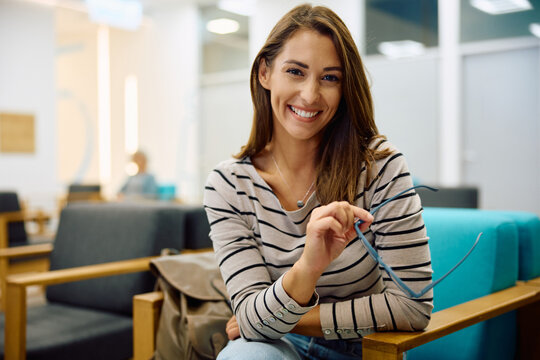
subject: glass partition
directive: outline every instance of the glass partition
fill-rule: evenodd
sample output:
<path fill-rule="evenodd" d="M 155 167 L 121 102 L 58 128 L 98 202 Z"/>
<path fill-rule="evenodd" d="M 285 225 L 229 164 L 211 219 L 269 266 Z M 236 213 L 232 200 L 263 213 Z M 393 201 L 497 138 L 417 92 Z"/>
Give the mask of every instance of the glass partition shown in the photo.
<path fill-rule="evenodd" d="M 532 36 L 530 29 L 531 24 L 540 23 L 540 0 L 500 0 L 496 1 L 480 0 L 461 0 L 461 22 L 460 37 L 462 43 L 514 37 L 528 36 Z"/>
<path fill-rule="evenodd" d="M 202 73 L 207 74 L 249 68 L 249 54 L 248 17 L 220 9 L 216 6 L 206 6 L 200 8 L 201 20 L 201 27 L 200 31 L 202 43 Z"/>
<path fill-rule="evenodd" d="M 438 12 L 437 0 L 366 0 L 365 4 L 366 32 L 366 54 L 374 54 L 385 53 L 384 45 L 388 42 L 398 42 L 395 46 L 437 47 L 438 43 L 438 23 L 437 10 Z M 390 50 L 395 49 L 395 47 L 391 47 Z"/>

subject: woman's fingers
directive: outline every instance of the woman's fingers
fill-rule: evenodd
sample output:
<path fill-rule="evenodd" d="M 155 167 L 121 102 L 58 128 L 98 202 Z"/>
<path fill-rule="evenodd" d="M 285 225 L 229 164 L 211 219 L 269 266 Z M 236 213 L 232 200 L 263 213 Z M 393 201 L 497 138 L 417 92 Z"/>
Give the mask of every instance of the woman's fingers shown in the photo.
<path fill-rule="evenodd" d="M 239 337 L 240 337 L 239 327 L 235 317 L 234 314 L 229 320 L 226 325 L 226 332 L 228 336 L 229 340 L 233 340 Z"/>
<path fill-rule="evenodd" d="M 362 220 L 362 224 L 360 225 L 360 229 L 363 233 L 364 232 L 368 229 L 372 222 L 373 222 L 374 218 L 372 214 L 365 210 L 357 207 L 353 207 L 354 215 L 356 219 Z"/>
<path fill-rule="evenodd" d="M 332 231 L 335 235 L 339 236 L 343 236 L 346 230 L 340 222 L 336 219 L 332 217 L 325 217 L 315 222 L 308 223 L 308 231 L 316 233 L 322 236 L 324 236 L 328 231 Z"/>
<path fill-rule="evenodd" d="M 335 233 L 340 235 L 348 233 L 353 227 L 355 220 L 358 219 L 364 221 L 360 228 L 363 232 L 369 227 L 373 220 L 373 216 L 368 211 L 343 201 L 344 202 L 334 202 L 325 206 L 320 207 L 314 210 L 312 216 L 312 220 L 316 221 L 326 218 L 334 218 L 340 225 L 342 229 L 337 229 L 334 224 L 331 229 L 336 232 Z"/>

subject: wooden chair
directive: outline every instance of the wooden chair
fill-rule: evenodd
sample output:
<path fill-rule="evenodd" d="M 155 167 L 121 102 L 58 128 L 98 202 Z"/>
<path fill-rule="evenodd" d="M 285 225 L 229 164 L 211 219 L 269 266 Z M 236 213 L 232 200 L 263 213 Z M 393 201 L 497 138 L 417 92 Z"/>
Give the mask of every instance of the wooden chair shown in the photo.
<path fill-rule="evenodd" d="M 149 263 L 152 258 L 151 257 L 86 266 L 31 275 L 27 274 L 13 275 L 8 278 L 7 289 L 7 311 L 5 315 L 5 337 L 4 360 L 21 360 L 26 359 L 27 349 L 26 339 L 27 335 L 27 313 L 26 290 L 28 286 L 38 285 L 42 286 L 59 284 L 97 278 L 145 271 L 149 270 Z"/>
<path fill-rule="evenodd" d="M 148 271 L 150 260 L 164 248 L 182 249 L 184 245 L 183 231 L 185 218 L 183 209 L 180 205 L 162 204 L 81 204 L 69 204 L 62 212 L 54 248 L 51 252 L 51 271 L 37 274 L 22 274 L 9 276 L 7 280 L 7 303 L 5 317 L 0 315 L 0 330 L 5 341 L 1 349 L 6 360 L 32 358 L 77 359 L 126 359 L 132 357 L 132 296 L 149 291 L 154 287 L 155 279 Z M 47 286 L 46 294 L 47 302 L 40 306 L 27 307 L 26 288 L 34 285 Z"/>
<path fill-rule="evenodd" d="M 36 272 L 47 271 L 49 268 L 49 260 L 48 255 L 52 247 L 53 235 L 48 233 L 46 229 L 46 223 L 52 218 L 42 211 L 28 211 L 22 210 L 16 192 L 0 192 L 0 310 L 5 309 L 6 277 L 11 274 L 16 274 L 28 272 Z M 37 231 L 34 233 L 27 233 L 25 224 L 32 222 L 37 223 Z M 27 257 L 28 252 L 34 253 L 33 257 Z"/>

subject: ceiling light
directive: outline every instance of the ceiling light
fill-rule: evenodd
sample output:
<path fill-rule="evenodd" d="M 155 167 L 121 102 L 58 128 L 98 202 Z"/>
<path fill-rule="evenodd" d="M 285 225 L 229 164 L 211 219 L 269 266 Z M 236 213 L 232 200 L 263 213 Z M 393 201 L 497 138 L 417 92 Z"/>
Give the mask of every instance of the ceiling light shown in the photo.
<path fill-rule="evenodd" d="M 496 15 L 529 10 L 533 8 L 529 0 L 470 0 L 471 6 L 477 8 L 477 9 L 492 15 Z"/>
<path fill-rule="evenodd" d="M 529 26 L 529 31 L 535 36 L 540 38 L 540 23 L 531 23 Z"/>
<path fill-rule="evenodd" d="M 219 9 L 227 11 L 233 13 L 245 16 L 250 16 L 254 14 L 255 10 L 256 0 L 219 0 L 217 6 Z"/>
<path fill-rule="evenodd" d="M 425 47 L 422 43 L 411 40 L 404 40 L 400 41 L 396 41 L 382 42 L 378 44 L 378 51 L 382 54 L 388 57 L 393 59 L 409 57 L 417 56 L 425 53 Z"/>
<path fill-rule="evenodd" d="M 90 19 L 94 22 L 105 24 L 111 26 L 129 30 L 135 30 L 140 26 L 142 19 L 142 3 L 137 0 L 85 0 L 87 6 Z"/>
<path fill-rule="evenodd" d="M 209 32 L 220 34 L 227 34 L 237 32 L 239 29 L 239 23 L 234 20 L 226 18 L 219 18 L 212 20 L 208 21 L 206 28 Z"/>

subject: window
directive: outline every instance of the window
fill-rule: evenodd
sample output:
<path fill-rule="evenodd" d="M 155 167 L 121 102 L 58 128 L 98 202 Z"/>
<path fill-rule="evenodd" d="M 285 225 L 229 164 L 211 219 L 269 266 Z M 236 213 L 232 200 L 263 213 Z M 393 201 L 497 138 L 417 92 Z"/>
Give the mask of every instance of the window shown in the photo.
<path fill-rule="evenodd" d="M 416 44 L 423 47 L 433 47 L 438 45 L 438 23 L 437 10 L 438 12 L 437 0 L 366 0 L 366 54 L 378 54 L 384 52 L 384 44 L 381 50 L 381 43 L 400 41 L 395 45 L 404 44 Z"/>
<path fill-rule="evenodd" d="M 222 10 L 215 6 L 201 7 L 202 60 L 202 70 L 204 74 L 234 70 L 250 68 L 249 57 L 248 17 Z"/>

